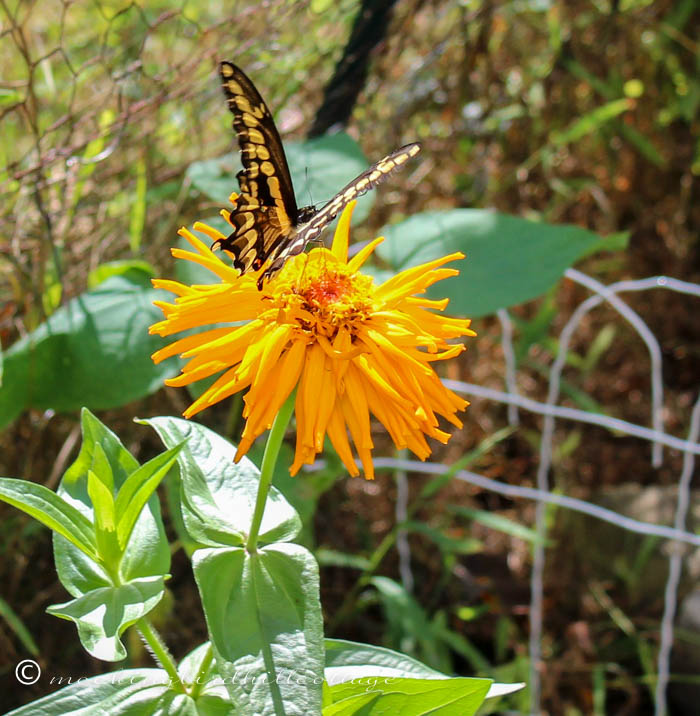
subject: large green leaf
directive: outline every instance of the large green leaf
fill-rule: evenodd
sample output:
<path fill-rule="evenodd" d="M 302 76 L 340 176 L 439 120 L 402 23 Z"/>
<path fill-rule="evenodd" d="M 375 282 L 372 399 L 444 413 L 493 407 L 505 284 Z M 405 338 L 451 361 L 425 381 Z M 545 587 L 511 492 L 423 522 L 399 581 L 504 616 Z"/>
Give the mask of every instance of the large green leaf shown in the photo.
<path fill-rule="evenodd" d="M 0 427 L 6 425 L 25 409 L 72 411 L 84 406 L 94 409 L 105 409 L 120 406 L 154 392 L 162 386 L 163 380 L 177 373 L 177 359 L 171 359 L 156 366 L 149 356 L 163 345 L 162 338 L 148 335 L 148 326 L 162 318 L 161 311 L 152 305 L 155 299 L 167 299 L 170 294 L 152 289 L 141 272 L 137 281 L 132 274 L 110 277 L 97 288 L 73 299 L 54 313 L 34 331 L 15 343 L 5 354 L 5 373 L 0 395 Z"/>
<path fill-rule="evenodd" d="M 233 700 L 243 713 L 270 716 L 314 714 L 320 712 L 323 661 L 322 620 L 319 597 L 318 566 L 310 552 L 298 545 L 281 543 L 267 546 L 252 554 L 243 548 L 197 550 L 193 558 L 193 564 L 219 671 L 223 677 Z"/>
<path fill-rule="evenodd" d="M 413 679 L 450 679 L 447 675 L 430 668 L 417 660 L 398 652 L 383 647 L 335 639 L 325 639 L 325 666 L 324 674 L 326 681 L 332 686 L 370 677 Z M 518 691 L 524 687 L 523 683 L 503 684 L 492 683 L 485 698 L 492 698 Z"/>
<path fill-rule="evenodd" d="M 161 599 L 164 593 L 164 583 L 163 576 L 132 580 L 127 584 L 116 587 L 107 587 L 92 590 L 83 596 L 63 604 L 53 605 L 47 609 L 47 613 L 76 622 L 80 639 L 85 649 L 96 658 L 107 661 L 117 661 L 126 658 L 126 651 L 119 638 L 125 629 L 152 610 Z"/>
<path fill-rule="evenodd" d="M 340 190 L 368 167 L 368 163 L 358 143 L 344 132 L 298 142 L 285 142 L 285 148 L 298 206 L 325 204 Z M 235 175 L 242 167 L 239 154 L 235 152 L 213 159 L 195 162 L 188 167 L 187 176 L 195 187 L 225 208 L 230 206 L 228 198 L 231 193 L 239 190 Z M 361 221 L 369 214 L 373 200 L 371 193 L 359 200 L 355 215 L 355 221 Z"/>
<path fill-rule="evenodd" d="M 360 710 L 346 713 L 357 713 L 366 716 L 383 716 L 389 713 L 398 716 L 473 716 L 484 701 L 492 683 L 490 679 L 455 678 L 449 679 L 414 679 L 389 676 L 360 678 L 330 687 L 331 694 L 334 701 L 342 705 L 344 699 L 354 698 L 369 693 L 377 694 L 378 698 Z M 324 716 L 331 710 L 324 710 Z"/>
<path fill-rule="evenodd" d="M 236 450 L 233 445 L 213 431 L 195 422 L 173 417 L 158 417 L 142 421 L 154 428 L 169 449 L 185 442 L 177 458 L 180 470 L 182 515 L 186 528 L 192 539 L 204 546 L 243 545 L 250 529 L 259 483 L 259 469 L 245 457 L 237 464 L 233 462 Z M 299 516 L 278 490 L 273 487 L 269 491 L 260 530 L 259 543 L 292 540 L 302 527 Z"/>
<path fill-rule="evenodd" d="M 437 283 L 428 293 L 433 298 L 450 297 L 449 312 L 458 315 L 480 317 L 534 298 L 544 293 L 559 280 L 564 271 L 585 255 L 600 249 L 619 249 L 620 236 L 606 240 L 591 232 L 573 225 L 553 225 L 535 222 L 487 210 L 473 209 L 455 209 L 420 213 L 404 221 L 385 228 L 382 233 L 387 239 L 377 250 L 378 256 L 389 262 L 396 271 L 458 251 L 466 253 L 466 260 L 449 264 L 460 271 L 460 275 Z"/>
<path fill-rule="evenodd" d="M 325 639 L 325 678 L 331 685 L 344 682 L 355 677 L 389 673 L 406 678 L 445 678 L 444 674 L 429 667 L 413 658 L 387 648 L 338 639 Z"/>

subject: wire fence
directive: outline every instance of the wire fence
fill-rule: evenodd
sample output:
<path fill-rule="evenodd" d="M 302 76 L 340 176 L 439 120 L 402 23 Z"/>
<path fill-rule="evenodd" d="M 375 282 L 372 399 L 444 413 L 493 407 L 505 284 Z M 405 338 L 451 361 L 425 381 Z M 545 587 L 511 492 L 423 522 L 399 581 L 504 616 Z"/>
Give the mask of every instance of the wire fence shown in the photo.
<path fill-rule="evenodd" d="M 508 404 L 508 421 L 514 426 L 519 423 L 518 408 L 543 416 L 544 420 L 541 434 L 539 463 L 535 488 L 506 484 L 466 470 L 456 471 L 454 478 L 509 497 L 536 500 L 535 526 L 539 539 L 535 542 L 531 574 L 530 631 L 529 641 L 531 714 L 541 713 L 541 687 L 545 665 L 542 658 L 542 640 L 545 615 L 544 602 L 544 572 L 546 564 L 546 504 L 552 504 L 596 518 L 641 535 L 660 537 L 700 548 L 700 536 L 686 530 L 695 455 L 700 454 L 700 391 L 693 408 L 687 436 L 684 440 L 663 432 L 663 400 L 661 351 L 654 335 L 639 315 L 619 298 L 618 293 L 656 289 L 674 291 L 700 299 L 700 285 L 662 276 L 633 281 L 622 281 L 606 286 L 575 269 L 568 269 L 565 277 L 596 292 L 580 304 L 565 325 L 559 337 L 559 352 L 550 370 L 547 401 L 543 403 L 518 395 L 515 354 L 513 347 L 511 321 L 506 310 L 499 311 L 506 370 L 505 380 L 507 393 L 455 380 L 444 380 L 448 388 L 470 397 Z M 553 492 L 548 484 L 553 455 L 555 422 L 556 418 L 598 425 L 652 443 L 652 465 L 658 468 L 663 462 L 663 446 L 683 451 L 683 465 L 679 480 L 673 527 L 643 522 L 593 503 Z M 650 354 L 652 397 L 651 429 L 604 415 L 555 405 L 559 399 L 562 373 L 573 335 L 588 312 L 604 303 L 610 305 L 631 324 L 645 343 Z M 681 549 L 672 549 L 668 558 L 669 569 L 664 592 L 664 608 L 661 622 L 655 693 L 655 715 L 667 715 L 667 691 L 674 634 L 674 625 L 684 554 Z M 451 471 L 448 466 L 409 460 L 377 459 L 375 466 L 428 474 L 444 474 Z M 399 489 L 396 510 L 397 522 L 406 514 L 406 491 Z M 406 541 L 401 548 L 401 575 L 409 573 Z"/>

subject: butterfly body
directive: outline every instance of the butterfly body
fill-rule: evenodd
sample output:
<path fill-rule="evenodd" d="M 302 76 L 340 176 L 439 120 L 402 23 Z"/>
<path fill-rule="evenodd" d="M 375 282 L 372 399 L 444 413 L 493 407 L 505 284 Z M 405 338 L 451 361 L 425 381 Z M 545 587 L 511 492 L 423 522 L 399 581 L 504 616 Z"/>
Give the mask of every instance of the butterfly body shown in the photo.
<path fill-rule="evenodd" d="M 229 236 L 214 242 L 213 249 L 222 248 L 232 253 L 234 266 L 243 274 L 268 266 L 258 279 L 258 287 L 281 268 L 287 259 L 302 252 L 308 242 L 316 238 L 348 203 L 371 189 L 420 150 L 420 145 L 413 143 L 396 150 L 353 180 L 319 210 L 311 206 L 298 208 L 282 142 L 268 107 L 251 81 L 240 68 L 229 62 L 221 62 L 220 68 L 223 90 L 233 117 L 233 127 L 239 143 L 243 168 L 237 175 L 240 191 L 230 212 L 225 216 L 234 229 Z"/>

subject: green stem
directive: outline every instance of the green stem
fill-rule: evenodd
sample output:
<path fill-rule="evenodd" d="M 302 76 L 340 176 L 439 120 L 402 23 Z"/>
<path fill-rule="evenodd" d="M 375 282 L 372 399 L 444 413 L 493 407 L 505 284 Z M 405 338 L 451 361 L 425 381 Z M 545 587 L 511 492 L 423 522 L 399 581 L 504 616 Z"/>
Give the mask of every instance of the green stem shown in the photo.
<path fill-rule="evenodd" d="M 206 684 L 205 676 L 206 677 L 213 660 L 213 649 L 210 641 L 205 655 L 201 662 L 196 676 L 189 694 L 195 702 Z"/>
<path fill-rule="evenodd" d="M 252 554 L 256 551 L 258 537 L 269 490 L 271 485 L 275 466 L 283 438 L 293 410 L 295 398 L 295 392 L 293 391 L 276 416 L 269 434 L 262 462 L 260 478 L 254 513 L 247 542 L 247 551 Z"/>
<path fill-rule="evenodd" d="M 238 392 L 234 396 L 232 400 L 227 418 L 225 430 L 225 434 L 232 442 L 237 443 L 240 437 L 239 431 L 243 407 L 243 402 L 242 393 Z"/>
<path fill-rule="evenodd" d="M 145 641 L 150 648 L 153 655 L 159 664 L 167 673 L 170 678 L 172 688 L 186 694 L 184 686 L 177 671 L 177 667 L 174 660 L 167 647 L 160 636 L 151 624 L 146 618 L 141 618 L 136 622 L 136 626 Z"/>

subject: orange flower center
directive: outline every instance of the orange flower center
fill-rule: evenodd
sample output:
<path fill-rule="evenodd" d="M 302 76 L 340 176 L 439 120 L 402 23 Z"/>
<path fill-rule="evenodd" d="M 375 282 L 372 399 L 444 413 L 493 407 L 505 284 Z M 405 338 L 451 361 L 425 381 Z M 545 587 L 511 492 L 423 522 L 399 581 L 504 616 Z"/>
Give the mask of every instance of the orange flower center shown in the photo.
<path fill-rule="evenodd" d="M 349 272 L 346 266 L 342 264 L 327 250 L 316 250 L 307 255 L 300 255 L 297 260 L 289 262 L 282 272 L 275 297 L 275 307 L 283 312 L 287 319 L 295 322 L 306 332 L 333 338 L 342 326 L 352 331 L 353 325 L 366 319 L 373 309 L 371 277 Z"/>
<path fill-rule="evenodd" d="M 308 307 L 316 309 L 329 307 L 329 305 L 340 301 L 352 290 L 352 281 L 351 277 L 334 272 L 319 275 L 313 282 L 309 282 L 302 286 L 296 292 L 301 296 Z"/>

